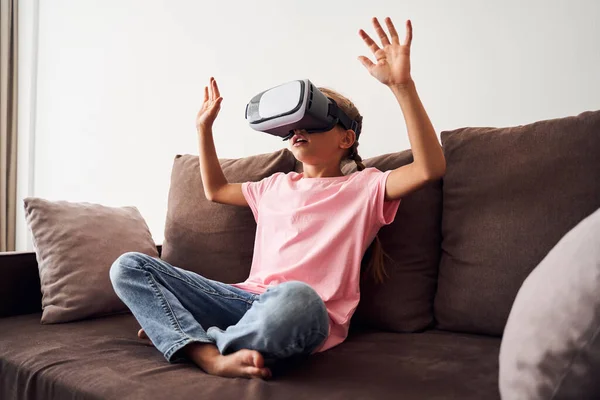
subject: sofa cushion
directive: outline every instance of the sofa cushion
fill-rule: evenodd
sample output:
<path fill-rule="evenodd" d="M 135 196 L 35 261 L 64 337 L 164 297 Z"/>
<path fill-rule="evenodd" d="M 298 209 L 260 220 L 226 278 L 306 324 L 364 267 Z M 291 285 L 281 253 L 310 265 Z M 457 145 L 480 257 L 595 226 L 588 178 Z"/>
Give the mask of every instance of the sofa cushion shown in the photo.
<path fill-rule="evenodd" d="M 526 125 L 504 128 L 465 128 L 442 132 L 441 136 L 447 167 L 443 182 L 442 253 L 435 305 L 435 316 L 441 329 L 501 335 L 517 292 L 524 280 L 567 231 L 600 206 L 600 156 L 600 111 L 582 113 L 577 116 L 541 121 Z"/>
<path fill-rule="evenodd" d="M 138 323 L 132 314 L 124 314 L 63 324 L 39 325 L 39 313 L 0 319 L 0 399 L 61 399 L 66 398 L 89 399 L 213 399 L 430 399 L 498 399 L 498 359 L 499 339 L 472 335 L 436 332 L 406 334 L 377 332 L 352 333 L 343 344 L 298 362 L 279 364 L 271 381 L 223 378 L 206 374 L 189 361 L 171 364 L 151 345 L 137 338 Z"/>
<path fill-rule="evenodd" d="M 161 258 L 175 266 L 198 273 L 208 278 L 227 283 L 243 282 L 248 277 L 252 261 L 256 229 L 256 223 L 250 208 L 217 203 L 207 200 L 204 192 L 198 157 L 193 155 L 177 155 L 173 164 L 164 239 Z M 279 151 L 236 159 L 219 159 L 224 174 L 230 184 L 248 181 L 258 181 L 277 172 L 291 172 L 295 164 L 295 158 L 289 150 L 285 148 Z"/>
<path fill-rule="evenodd" d="M 600 312 L 600 208 L 565 235 L 526 279 L 519 291 L 511 310 L 503 336 L 500 353 L 500 390 L 504 399 L 600 399 Z"/>
<path fill-rule="evenodd" d="M 433 323 L 433 303 L 436 286 L 437 271 L 439 263 L 441 238 L 440 234 L 442 199 L 441 179 L 430 183 L 403 198 L 393 223 L 382 228 L 378 234 L 384 250 L 392 259 L 385 257 L 385 268 L 388 275 L 383 283 L 376 283 L 370 275 L 363 275 L 360 282 L 361 294 L 360 302 L 352 319 L 352 326 L 366 326 L 396 332 L 412 332 L 422 330 Z M 402 152 L 386 154 L 363 160 L 366 167 L 374 167 L 382 171 L 394 169 L 412 162 L 412 151 L 407 150 Z M 342 167 L 342 173 L 347 174 L 356 171 L 356 162 L 347 162 Z M 363 259 L 363 272 L 371 258 L 369 249 Z M 303 165 L 299 162 L 295 169 L 300 172 Z"/>
<path fill-rule="evenodd" d="M 35 197 L 24 198 L 25 216 L 31 231 L 38 265 L 42 297 L 42 312 L 41 323 L 46 324 L 64 322 L 96 316 L 128 311 L 127 306 L 116 296 L 109 278 L 109 270 L 113 262 L 123 253 L 134 251 L 158 257 L 158 253 L 147 224 L 136 207 L 111 207 L 83 202 L 51 201 Z"/>

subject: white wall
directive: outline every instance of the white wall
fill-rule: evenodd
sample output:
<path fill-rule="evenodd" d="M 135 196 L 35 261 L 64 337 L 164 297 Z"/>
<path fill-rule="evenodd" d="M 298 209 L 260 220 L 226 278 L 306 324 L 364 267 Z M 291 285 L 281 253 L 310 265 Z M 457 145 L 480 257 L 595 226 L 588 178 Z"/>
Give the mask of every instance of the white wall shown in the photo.
<path fill-rule="evenodd" d="M 419 94 L 437 131 L 467 126 L 505 126 L 570 115 L 600 107 L 600 2 L 594 0 L 566 1 L 400 1 L 396 0 L 344 1 L 245 1 L 229 2 L 145 0 L 46 0 L 39 3 L 38 65 L 32 76 L 37 80 L 35 103 L 27 106 L 36 110 L 33 127 L 27 134 L 33 135 L 33 186 L 28 194 L 55 200 L 86 201 L 113 206 L 136 205 L 146 219 L 157 243 L 162 243 L 171 168 L 175 154 L 198 154 L 194 120 L 210 75 L 216 76 L 224 99 L 214 130 L 218 156 L 232 158 L 274 151 L 286 145 L 280 139 L 249 129 L 243 116 L 246 103 L 255 93 L 286 81 L 308 77 L 318 86 L 329 86 L 352 98 L 365 117 L 359 150 L 364 158 L 410 148 L 401 110 L 389 90 L 369 75 L 356 56 L 372 54 L 357 33 L 361 27 L 375 37 L 370 18 L 391 16 L 403 38 L 405 18 L 412 19 L 414 30 L 412 70 Z M 20 220 L 19 248 L 29 249 L 24 220 Z"/>

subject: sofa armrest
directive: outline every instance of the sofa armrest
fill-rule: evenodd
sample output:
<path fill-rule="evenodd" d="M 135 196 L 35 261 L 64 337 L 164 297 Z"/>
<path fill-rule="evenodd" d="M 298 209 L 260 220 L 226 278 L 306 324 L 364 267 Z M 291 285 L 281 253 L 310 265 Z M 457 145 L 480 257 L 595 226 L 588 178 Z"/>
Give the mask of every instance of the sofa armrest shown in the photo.
<path fill-rule="evenodd" d="M 36 256 L 36 252 L 0 252 L 0 318 L 18 315 L 40 312 L 42 295 Z M 156 245 L 160 256 L 162 249 L 162 245 Z"/>
<path fill-rule="evenodd" d="M 0 317 L 33 313 L 41 311 L 41 296 L 40 283 L 35 252 L 2 252 L 0 255 Z"/>

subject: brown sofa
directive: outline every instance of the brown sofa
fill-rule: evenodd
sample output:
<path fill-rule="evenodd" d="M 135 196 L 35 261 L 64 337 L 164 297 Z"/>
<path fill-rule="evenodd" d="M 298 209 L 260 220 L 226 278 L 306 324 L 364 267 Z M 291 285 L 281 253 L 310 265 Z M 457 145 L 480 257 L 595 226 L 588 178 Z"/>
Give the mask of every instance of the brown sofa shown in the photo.
<path fill-rule="evenodd" d="M 596 152 L 600 149 L 600 112 L 588 112 L 575 116 L 508 128 L 464 128 L 440 134 L 448 166 L 445 177 L 403 198 L 394 222 L 380 231 L 380 240 L 391 259 L 385 260 L 389 278 L 381 285 L 364 276 L 361 281 L 361 302 L 353 318 L 349 336 L 343 344 L 299 361 L 285 360 L 276 369 L 272 380 L 229 379 L 208 375 L 190 363 L 169 364 L 156 349 L 137 338 L 138 323 L 129 311 L 59 324 L 40 324 L 42 312 L 38 266 L 35 253 L 0 253 L 0 399 L 189 399 L 206 398 L 265 399 L 500 399 L 498 372 L 502 333 L 516 295 L 524 280 L 559 240 L 579 222 L 600 206 L 600 162 Z M 203 196 L 197 170 L 197 156 L 185 155 L 174 158 L 164 244 L 158 247 L 161 257 L 175 265 L 202 273 L 211 278 L 233 283 L 249 271 L 254 221 L 249 209 L 200 202 Z M 220 160 L 229 182 L 260 179 L 276 170 L 300 170 L 301 166 L 285 148 L 279 152 L 237 160 Z M 364 164 L 386 170 L 412 162 L 410 150 L 367 159 Z M 345 174 L 354 170 L 354 164 L 343 167 Z"/>

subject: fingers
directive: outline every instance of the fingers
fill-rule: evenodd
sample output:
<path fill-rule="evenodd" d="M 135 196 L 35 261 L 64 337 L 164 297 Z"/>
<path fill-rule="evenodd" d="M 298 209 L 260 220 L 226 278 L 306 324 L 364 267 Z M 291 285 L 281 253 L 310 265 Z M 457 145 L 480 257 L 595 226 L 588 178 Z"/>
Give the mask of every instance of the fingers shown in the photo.
<path fill-rule="evenodd" d="M 386 25 L 390 33 L 390 35 L 392 39 L 392 43 L 397 44 L 399 44 L 399 37 L 390 17 L 385 18 Z"/>
<path fill-rule="evenodd" d="M 370 37 L 364 30 L 360 29 L 359 34 L 374 54 L 380 49 L 378 46 Z"/>
<path fill-rule="evenodd" d="M 388 39 L 387 35 L 381 26 L 379 22 L 375 16 L 372 20 L 376 32 L 379 36 L 383 45 L 389 45 L 390 43 L 389 39 Z"/>
<path fill-rule="evenodd" d="M 210 79 L 212 79 L 214 93 L 214 97 L 215 101 L 219 96 L 220 98 L 220 92 L 216 81 L 214 77 Z"/>
<path fill-rule="evenodd" d="M 390 17 L 386 17 L 385 21 L 391 38 L 391 43 L 389 38 L 376 17 L 373 17 L 372 21 L 376 32 L 381 40 L 383 47 L 390 44 L 400 44 L 399 36 Z M 381 49 L 364 30 L 360 29 L 359 34 L 374 54 Z M 413 34 L 412 29 L 412 24 L 410 20 L 406 20 L 406 35 L 402 45 L 411 46 Z"/>
<path fill-rule="evenodd" d="M 403 43 L 403 45 L 411 46 L 413 34 L 412 28 L 412 24 L 410 20 L 407 20 L 406 25 L 406 31 L 407 31 L 405 39 Z M 391 24 L 391 19 L 390 22 Z"/>
<path fill-rule="evenodd" d="M 374 65 L 374 64 L 371 60 L 364 56 L 359 56 L 358 58 L 365 67 L 370 71 L 370 70 Z"/>
<path fill-rule="evenodd" d="M 214 77 L 211 77 L 209 81 L 209 86 L 204 88 L 204 103 L 210 102 L 209 107 L 214 108 L 219 107 L 223 98 L 220 96 L 220 92 L 218 86 Z"/>
<path fill-rule="evenodd" d="M 215 78 L 211 77 L 209 81 L 209 94 L 208 99 L 204 99 L 206 100 L 210 100 L 211 102 L 215 101 L 219 96 L 220 98 L 220 94 Z"/>

